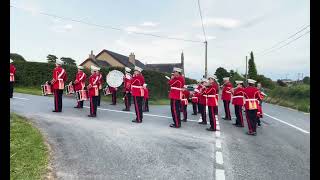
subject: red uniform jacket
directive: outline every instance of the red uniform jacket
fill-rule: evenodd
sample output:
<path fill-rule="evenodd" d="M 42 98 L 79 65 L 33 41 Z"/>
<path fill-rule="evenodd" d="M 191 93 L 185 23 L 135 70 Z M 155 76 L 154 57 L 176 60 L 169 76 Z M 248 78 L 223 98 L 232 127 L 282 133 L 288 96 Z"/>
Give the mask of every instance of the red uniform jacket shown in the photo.
<path fill-rule="evenodd" d="M 102 88 L 103 82 L 103 77 L 101 73 L 100 72 L 98 76 L 98 73 L 97 75 L 99 79 L 98 78 L 99 86 L 99 90 L 103 89 Z"/>
<path fill-rule="evenodd" d="M 78 82 L 74 84 L 74 87 L 75 91 L 83 90 L 85 86 L 86 76 L 87 75 L 83 72 L 81 71 L 77 73 L 76 76 L 76 81 L 78 81 Z"/>
<path fill-rule="evenodd" d="M 223 100 L 230 101 L 231 99 L 231 91 L 230 91 L 233 87 L 231 83 L 229 82 L 225 84 L 222 91 L 222 95 L 221 99 Z"/>
<path fill-rule="evenodd" d="M 204 90 L 202 94 L 204 102 L 204 105 L 211 106 L 217 106 L 218 104 L 216 97 L 216 87 L 213 85 L 212 85 L 208 87 L 204 89 Z"/>
<path fill-rule="evenodd" d="M 190 92 L 187 90 L 183 90 L 182 94 L 184 95 L 182 95 L 181 104 L 185 106 L 186 105 L 188 105 L 188 100 L 190 96 Z"/>
<path fill-rule="evenodd" d="M 198 96 L 199 102 L 199 104 L 206 105 L 206 99 L 203 95 L 206 88 L 204 87 L 206 86 L 200 85 L 200 88 Z"/>
<path fill-rule="evenodd" d="M 215 97 L 218 103 L 219 98 L 218 100 L 219 96 L 219 86 L 217 82 L 214 82 L 213 85 L 215 88 L 216 92 L 216 96 Z"/>
<path fill-rule="evenodd" d="M 148 99 L 149 97 L 149 89 L 148 88 L 144 88 L 144 99 Z"/>
<path fill-rule="evenodd" d="M 10 82 L 14 82 L 15 81 L 15 77 L 16 69 L 14 65 L 12 64 L 10 64 Z"/>
<path fill-rule="evenodd" d="M 258 109 L 260 97 L 260 92 L 256 87 L 250 86 L 245 88 L 244 87 L 245 104 L 245 108 L 249 110 L 251 110 Z"/>
<path fill-rule="evenodd" d="M 199 99 L 199 94 L 201 86 L 199 84 L 195 89 L 193 94 L 192 97 L 192 102 L 194 103 L 198 103 Z"/>
<path fill-rule="evenodd" d="M 66 71 L 61 67 L 60 66 L 56 67 L 53 71 L 53 72 L 52 76 L 55 82 L 53 84 L 53 89 L 56 90 L 58 89 L 63 90 L 64 88 L 64 84 L 67 80 L 67 75 Z"/>
<path fill-rule="evenodd" d="M 239 105 L 243 106 L 244 104 L 244 89 L 245 88 L 239 87 L 235 89 L 233 95 L 232 100 L 232 104 L 235 105 Z"/>
<path fill-rule="evenodd" d="M 88 88 L 89 93 L 89 97 L 98 96 L 99 94 L 99 78 L 96 74 L 92 74 L 89 78 L 89 85 L 91 85 L 91 88 Z"/>
<path fill-rule="evenodd" d="M 131 90 L 132 96 L 138 96 L 142 97 L 144 96 L 144 92 L 143 85 L 145 82 L 144 77 L 140 74 L 141 75 L 134 76 L 132 77 Z"/>
<path fill-rule="evenodd" d="M 168 83 L 170 87 L 169 97 L 170 99 L 181 100 L 182 98 L 182 93 L 183 89 L 181 88 L 185 85 L 185 81 L 183 76 L 177 76 L 179 77 L 175 77 L 169 80 Z"/>
<path fill-rule="evenodd" d="M 132 75 L 128 73 L 127 72 L 123 78 L 124 85 L 123 90 L 123 92 L 130 92 L 131 88 L 131 85 Z"/>

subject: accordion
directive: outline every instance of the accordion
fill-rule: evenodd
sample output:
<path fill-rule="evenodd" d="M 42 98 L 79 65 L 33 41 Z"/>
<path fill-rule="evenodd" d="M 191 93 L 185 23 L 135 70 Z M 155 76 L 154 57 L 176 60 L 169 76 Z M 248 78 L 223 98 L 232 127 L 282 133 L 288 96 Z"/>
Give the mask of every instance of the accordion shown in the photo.
<path fill-rule="evenodd" d="M 51 86 L 52 85 L 46 84 L 42 85 L 41 86 L 42 90 L 42 94 L 43 96 L 52 95 L 53 94 Z"/>
<path fill-rule="evenodd" d="M 71 85 L 67 85 L 66 88 L 66 95 L 74 94 L 75 93 L 74 88 L 74 86 L 70 84 Z"/>
<path fill-rule="evenodd" d="M 88 97 L 88 91 L 86 90 L 78 90 L 80 91 L 76 91 L 76 97 L 77 101 L 83 101 L 88 100 L 89 95 Z"/>

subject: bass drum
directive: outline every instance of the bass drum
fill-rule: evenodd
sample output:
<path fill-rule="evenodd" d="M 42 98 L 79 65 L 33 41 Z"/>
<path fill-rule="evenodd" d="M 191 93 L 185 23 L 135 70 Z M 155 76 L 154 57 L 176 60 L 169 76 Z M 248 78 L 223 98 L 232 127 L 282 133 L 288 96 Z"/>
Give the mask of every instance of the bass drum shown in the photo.
<path fill-rule="evenodd" d="M 106 78 L 106 81 L 109 86 L 116 88 L 120 86 L 121 86 L 122 82 L 123 84 L 123 79 L 124 75 L 121 71 L 115 70 L 113 70 L 109 72 Z"/>

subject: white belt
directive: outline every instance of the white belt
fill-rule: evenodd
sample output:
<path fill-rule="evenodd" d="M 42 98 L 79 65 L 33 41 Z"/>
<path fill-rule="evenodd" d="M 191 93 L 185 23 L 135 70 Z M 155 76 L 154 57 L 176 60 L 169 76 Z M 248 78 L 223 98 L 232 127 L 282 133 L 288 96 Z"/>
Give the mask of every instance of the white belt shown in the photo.
<path fill-rule="evenodd" d="M 143 88 L 143 86 L 139 86 L 131 85 L 131 87 L 136 88 Z"/>
<path fill-rule="evenodd" d="M 192 99 L 198 99 L 198 97 L 192 97 Z"/>
<path fill-rule="evenodd" d="M 243 98 L 243 96 L 234 96 L 231 98 Z"/>
<path fill-rule="evenodd" d="M 245 99 L 245 101 L 259 101 L 256 99 Z"/>
<path fill-rule="evenodd" d="M 9 74 L 12 76 L 15 74 L 11 73 Z"/>
<path fill-rule="evenodd" d="M 97 85 L 93 85 L 92 87 L 97 88 Z"/>
<path fill-rule="evenodd" d="M 186 101 L 188 99 L 182 99 L 180 100 Z"/>
<path fill-rule="evenodd" d="M 182 88 L 172 87 L 170 88 L 173 89 L 182 91 L 183 89 Z"/>
<path fill-rule="evenodd" d="M 202 95 L 205 97 L 215 97 L 217 95 Z"/>

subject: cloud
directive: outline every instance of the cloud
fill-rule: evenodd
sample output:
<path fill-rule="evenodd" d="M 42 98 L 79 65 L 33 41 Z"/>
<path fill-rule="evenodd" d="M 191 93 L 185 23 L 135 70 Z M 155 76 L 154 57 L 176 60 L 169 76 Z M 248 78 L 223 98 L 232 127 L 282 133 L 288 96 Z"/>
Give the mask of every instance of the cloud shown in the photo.
<path fill-rule="evenodd" d="M 232 29 L 237 28 L 241 26 L 241 21 L 240 21 L 236 19 L 231 18 L 209 17 L 210 18 L 205 18 L 203 21 L 204 26 L 207 27 L 217 27 L 225 29 Z M 192 25 L 196 27 L 201 27 L 201 21 L 197 21 L 197 22 Z"/>
<path fill-rule="evenodd" d="M 126 30 L 129 34 L 133 32 L 140 33 L 154 33 L 159 31 L 155 30 L 151 30 L 143 28 L 141 28 L 137 26 L 129 26 L 125 28 L 125 32 Z"/>
<path fill-rule="evenodd" d="M 204 35 L 198 34 L 197 33 L 196 38 L 197 38 L 201 40 L 204 40 Z M 214 36 L 206 35 L 206 39 L 209 40 L 216 39 L 216 37 Z"/>
<path fill-rule="evenodd" d="M 62 33 L 70 31 L 74 28 L 73 27 L 71 24 L 67 24 L 63 25 L 54 25 L 52 28 L 53 31 L 58 33 Z"/>
<path fill-rule="evenodd" d="M 141 25 L 141 26 L 152 27 L 158 26 L 159 23 L 152 22 L 146 21 L 147 22 L 143 22 Z"/>

